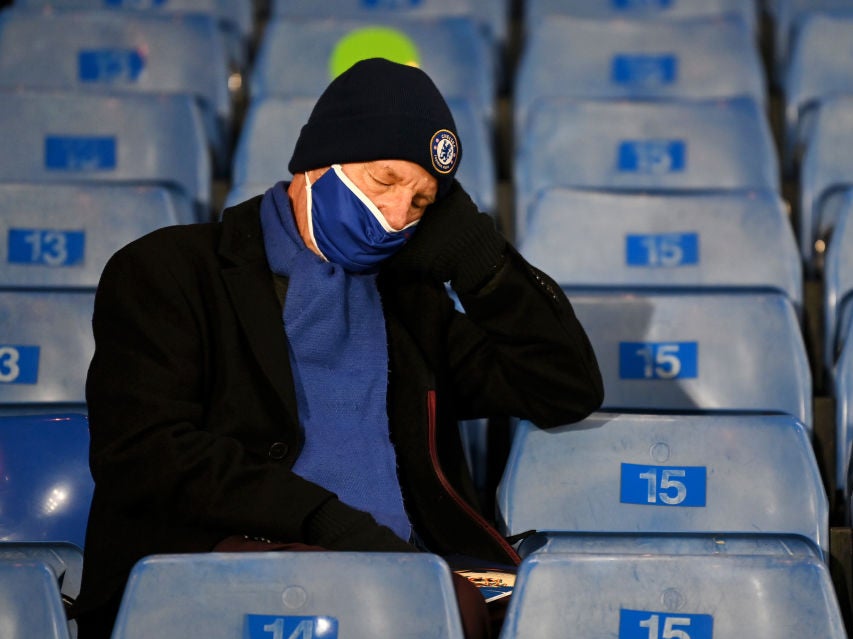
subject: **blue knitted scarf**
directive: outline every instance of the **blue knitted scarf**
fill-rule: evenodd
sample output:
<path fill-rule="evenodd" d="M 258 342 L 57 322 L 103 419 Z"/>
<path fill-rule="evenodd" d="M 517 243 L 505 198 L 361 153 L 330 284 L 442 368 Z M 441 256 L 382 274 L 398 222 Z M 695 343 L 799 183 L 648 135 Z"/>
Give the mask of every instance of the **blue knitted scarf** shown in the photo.
<path fill-rule="evenodd" d="M 325 261 L 306 247 L 298 233 L 284 182 L 280 182 L 266 192 L 261 203 L 261 224 L 268 261 L 272 272 L 289 278 L 283 314 L 283 324 L 288 340 L 300 420 L 306 441 L 293 469 L 299 475 L 333 492 L 346 504 L 369 513 L 406 541 L 410 537 L 411 525 L 405 511 L 396 466 L 396 455 L 389 437 L 389 424 L 386 405 L 388 358 L 384 316 L 374 274 L 353 274 L 334 264 Z"/>

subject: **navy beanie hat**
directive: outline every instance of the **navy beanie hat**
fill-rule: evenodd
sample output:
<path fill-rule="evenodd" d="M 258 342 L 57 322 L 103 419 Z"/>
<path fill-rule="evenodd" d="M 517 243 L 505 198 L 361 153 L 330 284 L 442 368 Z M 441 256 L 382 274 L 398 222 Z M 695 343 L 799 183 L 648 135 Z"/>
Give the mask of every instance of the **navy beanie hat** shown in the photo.
<path fill-rule="evenodd" d="M 337 163 L 360 162 L 384 159 L 400 159 L 412 161 L 426 170 L 438 180 L 438 198 L 443 197 L 449 190 L 461 157 L 461 147 L 453 118 L 446 102 L 428 75 L 420 69 L 378 58 L 358 62 L 331 82 L 318 100 L 300 134 L 288 167 L 292 175 Z"/>

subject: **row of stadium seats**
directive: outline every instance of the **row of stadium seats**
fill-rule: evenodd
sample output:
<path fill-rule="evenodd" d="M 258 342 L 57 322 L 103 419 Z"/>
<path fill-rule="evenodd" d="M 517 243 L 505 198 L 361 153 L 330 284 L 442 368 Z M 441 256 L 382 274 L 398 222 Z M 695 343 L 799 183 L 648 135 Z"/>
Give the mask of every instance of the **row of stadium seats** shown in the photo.
<path fill-rule="evenodd" d="M 695 416 L 691 418 L 598 413 L 581 426 L 546 431 L 522 422 L 497 500 L 505 533 L 539 530 L 521 544 L 522 562 L 502 638 L 549 635 L 570 616 L 578 623 L 620 628 L 627 611 L 680 619 L 689 626 L 697 614 L 711 618 L 716 637 L 732 637 L 761 630 L 778 639 L 801 637 L 808 630 L 828 639 L 846 637 L 828 569 L 827 501 L 805 429 L 792 417 Z M 350 553 L 240 554 L 154 556 L 138 563 L 127 587 L 114 637 L 185 637 L 202 631 L 209 637 L 237 636 L 249 624 L 316 622 L 318 616 L 346 626 L 350 637 L 385 636 L 405 625 L 407 636 L 427 637 L 439 626 L 443 637 L 461 637 L 447 566 L 439 557 Z M 69 636 L 60 599 L 73 600 L 80 590 L 82 536 L 92 488 L 86 463 L 88 432 L 84 415 L 0 418 L 0 440 L 6 457 L 2 495 L 3 516 L 16 521 L 0 545 L 0 623 L 12 628 L 3 637 L 33 636 L 62 639 Z M 591 596 L 588 579 L 592 579 L 607 597 Z M 30 460 L 37 455 L 45 463 L 35 470 Z M 543 592 L 540 579 L 557 587 Z M 561 605 L 553 605 L 554 593 L 560 593 Z"/>

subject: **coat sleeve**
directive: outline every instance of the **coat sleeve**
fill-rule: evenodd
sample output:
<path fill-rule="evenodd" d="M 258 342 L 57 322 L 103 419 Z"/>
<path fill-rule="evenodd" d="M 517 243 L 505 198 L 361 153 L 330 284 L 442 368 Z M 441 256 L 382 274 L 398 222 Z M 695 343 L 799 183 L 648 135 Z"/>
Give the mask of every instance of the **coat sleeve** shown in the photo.
<path fill-rule="evenodd" d="M 449 336 L 452 371 L 458 412 L 461 417 L 508 415 L 530 420 L 543 428 L 579 421 L 601 406 L 604 394 L 602 379 L 593 349 L 565 294 L 551 278 L 525 261 L 512 247 L 508 247 L 504 262 L 493 278 L 474 294 L 459 295 L 466 314 L 457 314 L 452 321 Z"/>
<path fill-rule="evenodd" d="M 287 464 L 267 458 L 266 449 L 245 445 L 254 438 L 261 441 L 262 424 L 256 433 L 245 432 L 245 422 L 229 431 L 228 420 L 211 414 L 211 380 L 221 362 L 215 361 L 209 342 L 217 335 L 210 329 L 209 272 L 189 266 L 191 259 L 177 260 L 166 256 L 180 255 L 182 247 L 168 234 L 155 241 L 138 242 L 116 254 L 104 270 L 96 296 L 93 325 L 96 348 L 86 381 L 91 433 L 90 463 L 98 498 L 112 504 L 111 508 L 161 519 L 167 526 L 221 530 L 225 534 L 247 534 L 288 541 L 304 541 L 305 520 L 325 503 L 335 499 L 333 494 L 291 472 Z M 180 261 L 181 268 L 170 266 Z"/>

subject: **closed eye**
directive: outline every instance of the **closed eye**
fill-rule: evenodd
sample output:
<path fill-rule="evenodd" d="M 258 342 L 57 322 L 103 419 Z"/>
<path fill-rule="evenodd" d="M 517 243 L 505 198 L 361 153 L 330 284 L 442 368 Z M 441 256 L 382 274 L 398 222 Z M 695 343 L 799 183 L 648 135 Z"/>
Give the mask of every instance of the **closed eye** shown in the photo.
<path fill-rule="evenodd" d="M 376 175 L 369 171 L 367 171 L 368 174 L 371 179 L 378 184 L 382 186 L 388 187 L 391 186 L 391 183 L 380 180 Z"/>

